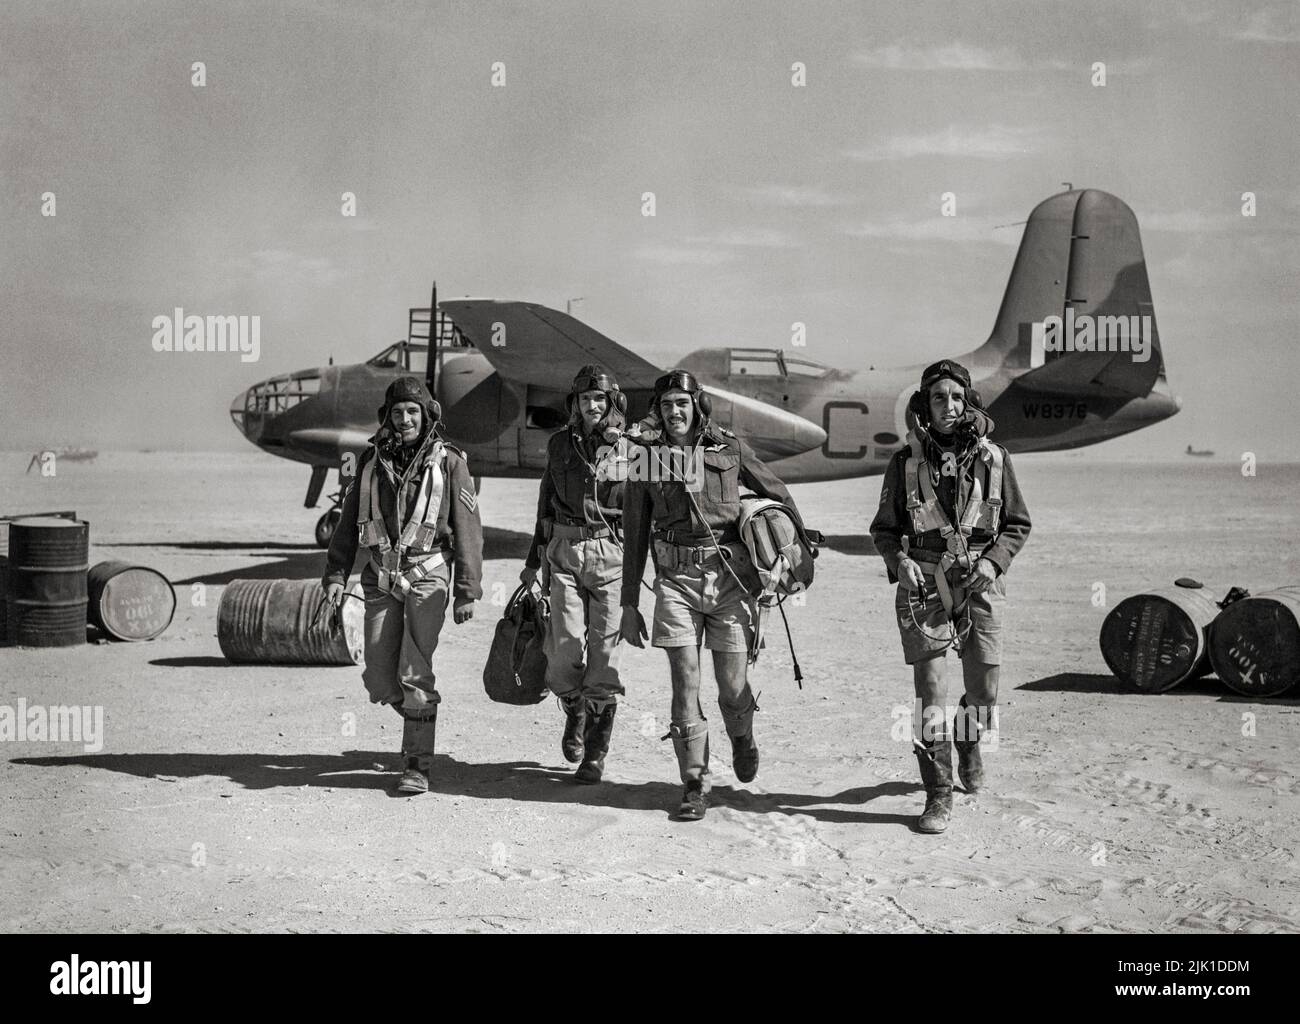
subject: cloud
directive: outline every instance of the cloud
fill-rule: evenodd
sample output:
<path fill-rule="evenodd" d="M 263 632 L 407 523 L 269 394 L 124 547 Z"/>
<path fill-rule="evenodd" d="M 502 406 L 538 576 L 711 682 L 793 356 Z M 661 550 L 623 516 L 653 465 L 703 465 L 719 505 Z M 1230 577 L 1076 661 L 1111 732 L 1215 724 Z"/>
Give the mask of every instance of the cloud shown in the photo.
<path fill-rule="evenodd" d="M 758 205 L 794 208 L 827 207 L 846 204 L 849 200 L 833 195 L 818 187 L 770 185 L 739 188 L 732 197 Z"/>
<path fill-rule="evenodd" d="M 869 147 L 850 151 L 845 154 L 856 161 L 874 162 L 907 159 L 919 156 L 933 156 L 1001 160 L 1013 159 L 1046 148 L 1043 133 L 1037 129 L 1020 126 L 995 125 L 985 129 L 967 129 L 951 126 L 940 132 L 918 135 L 901 135 L 886 139 Z"/>
<path fill-rule="evenodd" d="M 1286 44 L 1300 42 L 1300 10 L 1293 3 L 1266 5 L 1251 11 L 1237 10 L 1207 2 L 1193 2 L 1171 7 L 1173 17 L 1192 29 L 1201 30 L 1213 36 L 1244 42 L 1275 44 Z M 1152 28 L 1159 31 L 1167 27 L 1162 20 L 1153 20 Z M 1161 15 L 1166 9 L 1160 8 Z"/>
<path fill-rule="evenodd" d="M 1158 212 L 1143 215 L 1139 219 L 1139 227 L 1146 230 L 1174 233 L 1189 233 L 1196 234 L 1208 232 L 1228 230 L 1241 225 L 1243 219 L 1240 215 L 1226 212 L 1220 213 L 1209 213 L 1194 209 Z"/>
<path fill-rule="evenodd" d="M 996 244 L 1016 246 L 1022 236 L 1021 225 L 1008 223 L 1015 218 L 960 215 L 952 217 L 935 216 L 919 219 L 896 218 L 855 223 L 842 228 L 841 233 L 854 237 L 911 242 L 926 242 Z"/>
<path fill-rule="evenodd" d="M 1011 72 L 1038 70 L 1061 70 L 1071 66 L 1060 60 L 1029 60 L 1008 48 L 991 50 L 958 41 L 949 44 L 921 46 L 896 43 L 853 54 L 851 60 L 860 66 L 875 69 L 917 71 L 978 71 Z"/>
<path fill-rule="evenodd" d="M 333 285 L 347 276 L 330 258 L 314 254 L 305 255 L 293 250 L 272 248 L 253 251 L 247 255 L 232 258 L 223 262 L 227 272 L 242 275 L 260 284 L 281 285 Z"/>
<path fill-rule="evenodd" d="M 640 247 L 633 252 L 634 258 L 669 266 L 682 265 L 715 266 L 734 259 L 734 253 L 722 249 L 696 246 L 651 245 Z"/>
<path fill-rule="evenodd" d="M 798 247 L 803 244 L 785 232 L 773 229 L 757 228 L 737 229 L 708 236 L 689 237 L 688 244 L 695 245 L 752 248 L 789 248 Z"/>
<path fill-rule="evenodd" d="M 733 261 L 738 255 L 737 250 L 791 248 L 800 247 L 805 244 L 782 230 L 755 228 L 738 228 L 706 235 L 689 236 L 680 244 L 662 244 L 641 246 L 632 253 L 634 258 L 664 265 L 713 266 Z"/>
<path fill-rule="evenodd" d="M 1272 43 L 1293 43 L 1300 42 L 1300 18 L 1297 14 L 1297 7 L 1291 3 L 1281 7 L 1266 7 L 1252 12 L 1246 24 L 1230 34 L 1234 38 L 1242 41 Z"/>

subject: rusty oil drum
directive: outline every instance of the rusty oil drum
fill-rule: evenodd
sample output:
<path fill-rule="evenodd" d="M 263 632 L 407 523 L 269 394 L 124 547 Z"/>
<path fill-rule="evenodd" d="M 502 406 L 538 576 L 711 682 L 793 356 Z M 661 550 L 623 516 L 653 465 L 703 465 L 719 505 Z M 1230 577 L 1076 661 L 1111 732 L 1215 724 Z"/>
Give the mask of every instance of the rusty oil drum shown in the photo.
<path fill-rule="evenodd" d="M 86 643 L 87 574 L 90 525 L 84 521 L 54 517 L 31 517 L 10 522 L 6 594 L 6 637 L 9 644 L 34 647 L 72 646 Z"/>
<path fill-rule="evenodd" d="M 1126 598 L 1106 616 L 1100 631 L 1100 649 L 1108 667 L 1126 689 L 1146 693 L 1166 692 L 1185 680 L 1202 674 L 1208 670 L 1208 630 L 1220 609 L 1204 589 L 1173 585 Z"/>
<path fill-rule="evenodd" d="M 1288 585 L 1237 601 L 1223 610 L 1212 626 L 1210 640 L 1210 658 L 1218 677 L 1233 691 L 1249 697 L 1268 697 L 1280 695 L 1300 681 L 1300 586 Z"/>
<path fill-rule="evenodd" d="M 225 587 L 218 610 L 218 640 L 222 652 L 231 663 L 260 664 L 305 664 L 356 665 L 362 661 L 364 638 L 364 601 L 359 581 L 346 590 L 343 605 L 343 628 L 341 634 L 329 628 L 329 608 L 322 609 L 325 594 L 318 580 L 269 580 L 234 579 Z"/>
<path fill-rule="evenodd" d="M 161 573 L 153 569 L 123 561 L 104 561 L 89 570 L 87 580 L 89 621 L 109 636 L 121 641 L 144 641 L 156 638 L 171 624 L 176 608 L 176 597 L 170 581 Z"/>

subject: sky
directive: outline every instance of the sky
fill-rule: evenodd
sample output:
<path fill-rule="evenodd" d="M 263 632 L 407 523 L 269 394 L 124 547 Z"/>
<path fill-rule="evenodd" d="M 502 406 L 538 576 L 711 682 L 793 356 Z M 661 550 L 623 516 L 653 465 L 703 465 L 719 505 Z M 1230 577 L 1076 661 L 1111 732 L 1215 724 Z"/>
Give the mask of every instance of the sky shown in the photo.
<path fill-rule="evenodd" d="M 1300 6 L 1293 3 L 1055 3 L 491 2 L 7 3 L 0 6 L 0 448 L 34 450 L 42 445 L 252 451 L 226 413 L 235 394 L 274 374 L 325 363 L 361 361 L 406 334 L 407 307 L 425 305 L 435 277 L 441 297 L 487 296 L 563 307 L 658 364 L 705 346 L 788 347 L 792 322 L 807 324 L 807 357 L 846 368 L 922 363 L 976 349 L 991 331 L 1026 215 L 1066 182 L 1116 193 L 1138 216 L 1170 385 L 1185 405 L 1177 417 L 1094 450 L 1141 458 L 1177 455 L 1187 445 L 1274 459 L 1300 459 L 1300 434 L 1275 422 L 1294 408 L 1300 309 Z M 261 355 L 154 352 L 152 320 L 178 307 L 197 315 L 260 315 Z M 940 217 L 941 195 L 954 193 L 957 216 Z M 356 195 L 356 217 L 341 215 L 343 193 Z M 1256 216 L 1241 216 L 1244 192 L 1255 194 Z M 644 192 L 655 193 L 655 217 L 642 216 Z M 53 192 L 55 216 L 42 216 L 43 195 Z M 193 84 L 193 62 L 204 63 L 205 85 Z"/>

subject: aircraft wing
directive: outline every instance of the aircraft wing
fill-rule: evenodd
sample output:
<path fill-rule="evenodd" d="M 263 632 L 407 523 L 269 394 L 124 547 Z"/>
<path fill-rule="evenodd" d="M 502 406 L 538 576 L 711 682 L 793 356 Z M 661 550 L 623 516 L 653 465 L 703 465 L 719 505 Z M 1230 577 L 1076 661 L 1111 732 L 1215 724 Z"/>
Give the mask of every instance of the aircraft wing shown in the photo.
<path fill-rule="evenodd" d="M 663 371 L 572 316 L 535 303 L 481 299 L 441 300 L 439 307 L 504 379 L 565 393 L 570 388 L 575 371 L 583 364 L 600 363 L 613 373 L 623 390 L 650 389 Z"/>

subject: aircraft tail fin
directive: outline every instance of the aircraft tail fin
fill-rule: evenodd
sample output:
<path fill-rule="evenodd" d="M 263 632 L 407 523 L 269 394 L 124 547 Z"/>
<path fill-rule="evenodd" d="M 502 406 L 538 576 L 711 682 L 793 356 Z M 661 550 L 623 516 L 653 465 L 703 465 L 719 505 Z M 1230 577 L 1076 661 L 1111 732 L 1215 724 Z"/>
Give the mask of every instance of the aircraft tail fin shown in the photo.
<path fill-rule="evenodd" d="M 1012 371 L 1021 387 L 1056 393 L 1088 391 L 1145 396 L 1165 373 L 1136 215 L 1123 201 L 1105 192 L 1089 189 L 1060 193 L 1037 205 L 1028 219 L 991 337 L 971 358 L 975 365 Z"/>

